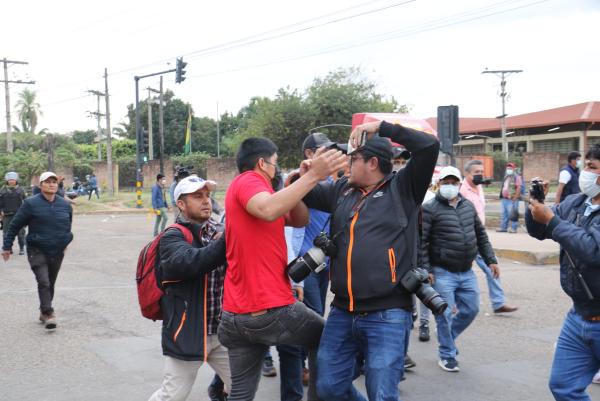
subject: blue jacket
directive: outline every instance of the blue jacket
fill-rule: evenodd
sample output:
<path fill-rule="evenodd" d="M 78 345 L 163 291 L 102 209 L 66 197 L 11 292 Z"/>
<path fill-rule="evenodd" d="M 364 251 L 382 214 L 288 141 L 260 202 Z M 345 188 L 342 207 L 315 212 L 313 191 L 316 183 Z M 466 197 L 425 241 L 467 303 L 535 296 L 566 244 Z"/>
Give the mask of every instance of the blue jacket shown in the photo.
<path fill-rule="evenodd" d="M 66 247 L 73 240 L 73 235 L 71 231 L 72 219 L 72 209 L 70 205 L 64 198 L 56 196 L 53 202 L 49 202 L 41 193 L 26 199 L 14 217 L 5 236 L 3 246 L 3 250 L 11 250 L 16 235 L 25 225 L 29 228 L 26 240 L 28 246 L 40 249 L 46 255 L 55 255 L 63 252 Z"/>
<path fill-rule="evenodd" d="M 152 205 L 153 209 L 155 209 L 168 208 L 167 203 L 164 197 L 163 189 L 158 183 L 153 186 L 152 191 Z"/>
<path fill-rule="evenodd" d="M 583 194 L 576 194 L 568 197 L 557 206 L 553 207 L 555 215 L 548 225 L 540 224 L 534 221 L 531 212 L 527 208 L 525 217 L 527 228 L 530 235 L 538 239 L 552 239 L 560 244 L 560 279 L 562 288 L 573 300 L 575 311 L 583 317 L 600 316 L 600 207 L 587 216 L 583 216 L 587 207 L 586 201 L 587 197 Z M 582 271 L 583 278 L 596 299 L 589 301 L 571 266 L 568 258 L 565 252 L 568 252 L 576 266 Z"/>
<path fill-rule="evenodd" d="M 577 194 L 581 192 L 579 185 L 579 178 L 580 172 L 578 168 L 574 168 L 570 165 L 566 165 L 561 171 L 566 171 L 570 174 L 571 178 L 568 183 L 564 187 L 561 196 L 560 200 L 561 202 L 568 196 L 572 194 Z"/>

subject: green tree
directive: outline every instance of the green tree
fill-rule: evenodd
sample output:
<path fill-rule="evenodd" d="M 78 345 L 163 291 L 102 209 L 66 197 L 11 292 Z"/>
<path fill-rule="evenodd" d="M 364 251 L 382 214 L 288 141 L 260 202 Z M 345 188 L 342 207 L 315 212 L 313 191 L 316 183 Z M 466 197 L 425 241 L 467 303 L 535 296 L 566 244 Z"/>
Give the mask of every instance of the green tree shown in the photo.
<path fill-rule="evenodd" d="M 38 122 L 38 116 L 42 115 L 40 108 L 40 104 L 36 100 L 36 92 L 26 88 L 18 95 L 19 97 L 16 106 L 19 119 L 21 123 L 23 132 L 35 132 Z"/>
<path fill-rule="evenodd" d="M 72 132 L 72 138 L 75 144 L 94 144 L 94 140 L 95 140 L 97 136 L 97 132 L 94 130 L 88 130 L 84 131 L 76 130 Z"/>
<path fill-rule="evenodd" d="M 377 92 L 377 84 L 366 76 L 361 69 L 352 67 L 345 69 L 341 68 L 329 73 L 323 78 L 316 78 L 306 91 L 306 104 L 316 116 L 313 127 L 330 124 L 351 124 L 353 114 L 363 112 L 399 112 L 404 113 L 408 112 L 407 106 L 399 106 L 397 102 L 393 97 L 388 100 L 381 94 Z M 349 132 L 348 128 L 339 127 L 323 128 L 332 140 L 345 141 Z"/>

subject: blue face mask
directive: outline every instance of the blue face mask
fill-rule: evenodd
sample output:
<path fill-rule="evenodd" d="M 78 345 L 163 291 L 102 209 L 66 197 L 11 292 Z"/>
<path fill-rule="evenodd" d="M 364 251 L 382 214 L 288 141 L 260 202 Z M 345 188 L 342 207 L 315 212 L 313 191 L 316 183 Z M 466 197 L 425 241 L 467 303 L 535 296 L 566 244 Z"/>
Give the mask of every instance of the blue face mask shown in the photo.
<path fill-rule="evenodd" d="M 444 184 L 440 186 L 440 195 L 446 199 L 451 200 L 457 197 L 459 192 L 459 186 L 450 184 Z"/>

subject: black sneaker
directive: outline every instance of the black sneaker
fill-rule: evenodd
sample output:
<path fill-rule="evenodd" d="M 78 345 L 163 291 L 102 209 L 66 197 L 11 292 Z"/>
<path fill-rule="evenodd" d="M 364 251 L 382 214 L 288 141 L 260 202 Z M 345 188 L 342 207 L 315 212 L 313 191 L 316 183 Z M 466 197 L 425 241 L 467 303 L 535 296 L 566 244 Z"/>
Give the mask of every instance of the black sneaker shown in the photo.
<path fill-rule="evenodd" d="M 416 365 L 416 364 L 408 354 L 406 354 L 404 360 L 404 369 L 409 370 L 415 367 Z"/>
<path fill-rule="evenodd" d="M 450 358 L 446 359 L 443 359 L 439 360 L 438 365 L 444 370 L 448 372 L 459 372 L 460 370 L 458 362 L 455 358 Z"/>
<path fill-rule="evenodd" d="M 422 323 L 419 327 L 419 341 L 424 342 L 428 342 L 430 339 L 430 333 L 428 323 Z"/>
<path fill-rule="evenodd" d="M 208 387 L 208 392 L 209 400 L 212 401 L 226 401 L 227 397 L 227 395 L 223 390 L 211 385 L 211 386 Z"/>
<path fill-rule="evenodd" d="M 273 366 L 273 362 L 271 357 L 267 357 L 263 360 L 262 371 L 262 375 L 266 377 L 273 377 L 277 376 L 277 371 L 275 367 Z"/>

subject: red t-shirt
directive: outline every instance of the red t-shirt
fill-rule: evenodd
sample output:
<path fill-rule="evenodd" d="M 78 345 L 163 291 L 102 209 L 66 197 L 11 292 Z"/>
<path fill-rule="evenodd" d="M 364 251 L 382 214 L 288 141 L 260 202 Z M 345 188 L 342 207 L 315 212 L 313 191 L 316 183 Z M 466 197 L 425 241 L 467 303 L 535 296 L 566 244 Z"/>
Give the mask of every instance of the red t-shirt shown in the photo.
<path fill-rule="evenodd" d="M 224 285 L 223 310 L 234 313 L 249 313 L 295 303 L 290 282 L 285 269 L 287 262 L 287 250 L 284 233 L 285 219 L 281 217 L 273 222 L 268 222 L 252 216 L 246 209 L 247 203 L 252 197 L 261 192 L 274 192 L 269 182 L 256 172 L 248 171 L 235 178 L 228 189 L 225 200 L 226 220 L 226 249 L 228 265 Z"/>

